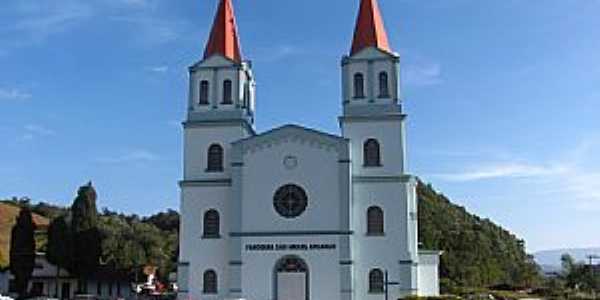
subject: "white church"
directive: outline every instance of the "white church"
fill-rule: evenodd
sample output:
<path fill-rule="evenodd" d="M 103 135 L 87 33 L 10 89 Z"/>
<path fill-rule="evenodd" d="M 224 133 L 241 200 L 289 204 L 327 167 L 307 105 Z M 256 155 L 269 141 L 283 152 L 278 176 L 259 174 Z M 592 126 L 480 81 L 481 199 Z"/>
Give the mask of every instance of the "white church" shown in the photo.
<path fill-rule="evenodd" d="M 250 62 L 243 59 L 231 0 L 221 0 L 203 59 L 189 68 L 190 80 L 187 118 L 184 123 L 184 174 L 181 183 L 181 207 L 180 258 L 178 270 L 179 299 L 190 300 L 219 299 L 274 300 L 349 300 L 396 299 L 410 295 L 429 296 L 439 295 L 438 268 L 440 252 L 422 250 L 418 247 L 416 179 L 406 171 L 405 115 L 402 109 L 399 86 L 399 56 L 390 48 L 377 0 L 362 0 L 350 53 L 341 59 L 343 115 L 339 117 L 341 136 L 294 125 L 287 125 L 262 133 L 255 132 L 255 80 Z"/>

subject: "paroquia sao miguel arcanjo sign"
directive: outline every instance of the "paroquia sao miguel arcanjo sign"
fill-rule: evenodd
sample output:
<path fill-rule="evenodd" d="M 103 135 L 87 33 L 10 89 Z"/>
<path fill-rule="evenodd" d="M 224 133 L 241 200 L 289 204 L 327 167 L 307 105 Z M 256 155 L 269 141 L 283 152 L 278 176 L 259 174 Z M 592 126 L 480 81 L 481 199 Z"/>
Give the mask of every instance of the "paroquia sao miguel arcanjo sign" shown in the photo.
<path fill-rule="evenodd" d="M 282 243 L 269 243 L 265 244 L 245 244 L 245 251 L 302 251 L 325 250 L 336 250 L 336 244 L 322 244 L 300 243 L 292 243 L 288 244 Z"/>

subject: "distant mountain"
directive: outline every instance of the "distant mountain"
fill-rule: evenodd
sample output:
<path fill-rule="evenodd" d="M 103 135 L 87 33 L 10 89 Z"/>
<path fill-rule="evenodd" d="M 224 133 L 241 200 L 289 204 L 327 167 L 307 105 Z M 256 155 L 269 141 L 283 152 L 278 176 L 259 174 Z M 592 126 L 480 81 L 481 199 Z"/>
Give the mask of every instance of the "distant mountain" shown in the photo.
<path fill-rule="evenodd" d="M 10 239 L 12 228 L 15 224 L 16 218 L 19 213 L 21 208 L 15 205 L 7 203 L 0 202 L 0 216 L 2 216 L 0 219 L 0 269 L 7 267 L 9 263 L 9 257 Z M 49 223 L 48 219 L 38 214 L 32 213 L 34 223 L 40 228 L 46 228 Z"/>
<path fill-rule="evenodd" d="M 600 247 L 595 248 L 577 248 L 557 249 L 540 251 L 535 253 L 534 256 L 537 263 L 541 266 L 544 271 L 552 271 L 560 270 L 561 266 L 561 256 L 566 253 L 570 255 L 577 261 L 587 261 L 587 256 L 591 254 L 600 255 Z"/>

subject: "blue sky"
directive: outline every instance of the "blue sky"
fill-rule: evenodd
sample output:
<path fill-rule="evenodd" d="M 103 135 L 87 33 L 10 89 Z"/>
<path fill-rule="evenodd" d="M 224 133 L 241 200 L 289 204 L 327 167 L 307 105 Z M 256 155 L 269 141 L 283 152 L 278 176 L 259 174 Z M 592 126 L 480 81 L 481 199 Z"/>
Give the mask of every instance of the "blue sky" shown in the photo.
<path fill-rule="evenodd" d="M 458 203 L 509 228 L 527 241 L 528 250 L 600 245 L 597 229 L 600 225 L 600 61 L 600 0 L 428 0 L 379 0 L 392 47 L 401 54 L 405 109 L 408 115 L 409 170 L 431 184 Z M 184 115 L 187 87 L 186 67 L 200 59 L 216 7 L 216 0 L 3 0 L 0 4 L 0 130 L 0 197 L 21 196 L 63 204 L 71 203 L 78 186 L 92 179 L 99 192 L 99 206 L 142 215 L 178 206 L 178 181 L 181 177 L 182 136 L 179 123 Z M 301 124 L 334 133 L 338 132 L 336 117 L 340 114 L 340 56 L 349 51 L 358 1 L 348 0 L 259 1 L 239 0 L 235 2 L 245 58 L 252 60 L 258 83 L 257 129 L 261 131 L 287 123 Z"/>

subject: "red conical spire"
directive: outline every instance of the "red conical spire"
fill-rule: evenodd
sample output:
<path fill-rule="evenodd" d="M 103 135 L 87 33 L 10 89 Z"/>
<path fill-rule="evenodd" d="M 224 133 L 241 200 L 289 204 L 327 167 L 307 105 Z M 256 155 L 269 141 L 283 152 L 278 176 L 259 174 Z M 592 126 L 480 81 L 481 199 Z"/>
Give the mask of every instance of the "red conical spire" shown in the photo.
<path fill-rule="evenodd" d="M 377 0 L 361 0 L 360 9 L 356 25 L 352 47 L 350 55 L 353 55 L 363 49 L 370 47 L 374 47 L 387 52 L 391 52 L 388 42 L 388 40 L 382 17 L 378 5 Z"/>
<path fill-rule="evenodd" d="M 204 59 L 216 54 L 219 54 L 236 62 L 240 63 L 242 60 L 240 45 L 237 28 L 233 6 L 231 0 L 221 0 L 218 9 L 204 55 Z"/>

